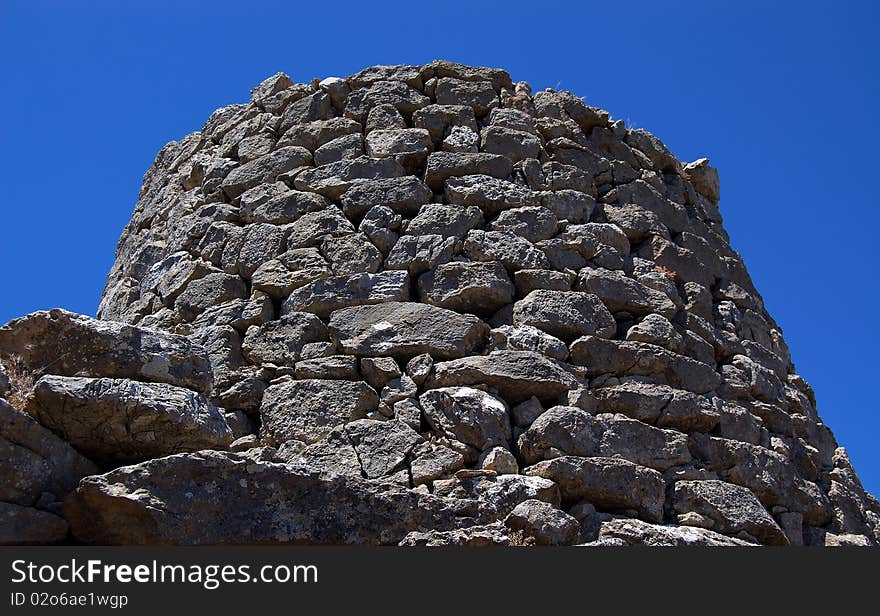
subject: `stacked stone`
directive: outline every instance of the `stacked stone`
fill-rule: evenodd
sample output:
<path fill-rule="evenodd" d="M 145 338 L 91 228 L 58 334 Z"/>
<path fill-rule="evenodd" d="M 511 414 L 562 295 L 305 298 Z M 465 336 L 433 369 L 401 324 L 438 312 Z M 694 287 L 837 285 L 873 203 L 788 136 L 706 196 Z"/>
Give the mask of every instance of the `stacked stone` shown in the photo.
<path fill-rule="evenodd" d="M 12 378 L 0 378 L 0 518 L 0 544 L 52 543 L 65 540 L 69 534 L 61 503 L 82 478 L 125 463 L 143 461 L 175 453 L 227 447 L 232 440 L 232 432 L 221 410 L 207 402 L 213 376 L 206 352 L 185 337 L 114 322 L 104 322 L 58 309 L 29 315 L 0 328 L 0 360 L 9 362 L 17 379 L 36 379 L 33 384 L 16 383 L 30 390 L 18 409 L 3 399 L 13 388 Z M 8 372 L 0 365 L 0 377 Z"/>
<path fill-rule="evenodd" d="M 814 392 L 795 372 L 787 346 L 721 225 L 718 175 L 705 159 L 682 165 L 656 136 L 632 129 L 567 91 L 532 92 L 502 71 L 437 61 L 425 66 L 374 66 L 350 77 L 296 84 L 279 72 L 255 88 L 250 103 L 219 108 L 200 131 L 165 146 L 145 176 L 137 207 L 122 236 L 98 317 L 183 336 L 205 349 L 214 376 L 209 399 L 236 427 L 230 454 L 171 446 L 174 455 L 84 479 L 65 509 L 77 540 L 107 543 L 201 543 L 290 541 L 419 545 L 552 544 L 628 545 L 873 544 L 880 542 L 880 504 L 861 487 L 845 453 L 816 413 Z"/>

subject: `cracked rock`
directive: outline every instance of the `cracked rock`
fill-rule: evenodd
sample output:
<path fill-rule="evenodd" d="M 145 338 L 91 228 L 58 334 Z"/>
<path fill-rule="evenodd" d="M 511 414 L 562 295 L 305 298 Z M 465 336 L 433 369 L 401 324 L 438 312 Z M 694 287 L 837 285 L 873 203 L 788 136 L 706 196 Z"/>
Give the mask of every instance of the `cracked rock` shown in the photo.
<path fill-rule="evenodd" d="M 317 379 L 304 379 L 283 382 L 269 387 L 264 393 L 260 410 L 262 424 L 261 435 L 278 442 L 294 439 L 309 443 L 315 442 L 326 436 L 334 426 L 366 417 L 368 412 L 376 409 L 379 395 L 365 383 L 360 381 Z"/>
<path fill-rule="evenodd" d="M 97 461 L 112 463 L 129 463 L 176 453 L 206 449 L 223 449 L 233 440 L 231 431 L 220 411 L 198 393 L 163 383 L 145 383 L 124 379 L 45 376 L 35 383 L 33 395 L 28 399 L 26 411 L 42 424 L 59 434 L 80 452 Z"/>

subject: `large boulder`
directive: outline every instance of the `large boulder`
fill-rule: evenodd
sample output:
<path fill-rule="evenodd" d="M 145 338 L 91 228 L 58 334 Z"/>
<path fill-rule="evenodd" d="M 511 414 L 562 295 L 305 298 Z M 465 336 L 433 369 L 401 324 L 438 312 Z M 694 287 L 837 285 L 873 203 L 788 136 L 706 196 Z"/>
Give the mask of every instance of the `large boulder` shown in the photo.
<path fill-rule="evenodd" d="M 14 408 L 0 398 L 0 500 L 21 505 L 31 505 L 47 495 L 51 502 L 60 502 L 77 484 L 82 477 L 99 473 L 98 467 L 51 431 L 37 422 L 33 417 Z"/>
<path fill-rule="evenodd" d="M 535 290 L 514 305 L 513 316 L 515 324 L 533 326 L 561 339 L 568 340 L 588 334 L 608 338 L 616 332 L 616 324 L 610 312 L 594 294 L 573 291 Z"/>
<path fill-rule="evenodd" d="M 471 354 L 484 343 L 488 328 L 480 319 L 471 315 L 461 315 L 446 309 L 418 303 L 388 302 L 371 306 L 358 306 L 335 311 L 331 314 L 329 323 L 330 333 L 346 353 L 363 356 L 397 356 L 407 358 L 426 353 L 439 359 L 451 359 Z"/>
<path fill-rule="evenodd" d="M 367 136 L 365 142 L 367 155 L 376 158 L 391 157 L 403 164 L 405 168 L 411 169 L 424 162 L 428 154 L 432 149 L 432 144 L 430 136 L 427 130 L 418 128 L 401 128 L 397 129 L 377 129 L 370 132 Z"/>
<path fill-rule="evenodd" d="M 0 358 L 16 357 L 20 366 L 37 376 L 48 374 L 68 376 L 110 377 L 164 383 L 188 388 L 203 394 L 210 393 L 212 385 L 212 371 L 206 351 L 185 337 L 116 322 L 98 320 L 59 309 L 37 312 L 10 322 L 0 329 Z"/>
<path fill-rule="evenodd" d="M 627 311 L 637 314 L 657 313 L 668 318 L 672 317 L 676 311 L 676 306 L 665 293 L 646 286 L 639 282 L 628 277 L 621 271 L 598 268 L 583 268 L 580 273 L 576 286 L 578 290 L 595 294 L 611 311 Z"/>
<path fill-rule="evenodd" d="M 688 439 L 686 435 L 675 430 L 661 429 L 621 415 L 599 415 L 598 418 L 604 425 L 600 446 L 600 455 L 625 459 L 641 465 L 661 471 L 688 464 L 692 458 L 688 448 Z"/>
<path fill-rule="evenodd" d="M 463 238 L 470 230 L 483 224 L 483 216 L 479 208 L 471 206 L 464 207 L 434 203 L 430 203 L 421 207 L 418 214 L 407 225 L 407 233 L 415 236 L 434 234 L 438 234 L 445 237 Z"/>
<path fill-rule="evenodd" d="M 638 519 L 614 519 L 602 523 L 599 531 L 598 540 L 590 545 L 605 546 L 632 546 L 671 547 L 746 547 L 756 545 L 738 538 L 725 536 L 714 531 L 696 527 L 651 524 Z"/>
<path fill-rule="evenodd" d="M 374 82 L 367 87 L 356 89 L 347 99 L 345 110 L 345 115 L 359 121 L 363 121 L 371 108 L 385 104 L 392 105 L 402 114 L 409 117 L 417 110 L 429 104 L 431 100 L 414 88 L 401 81 L 391 80 L 382 80 Z"/>
<path fill-rule="evenodd" d="M 296 465 L 257 461 L 239 454 L 204 451 L 156 459 L 85 479 L 65 503 L 64 513 L 73 535 L 79 542 L 116 545 L 172 544 L 177 545 L 256 544 L 396 544 L 411 531 L 427 528 L 449 530 L 475 523 L 465 515 L 465 504 L 455 499 L 436 497 L 397 486 L 308 470 Z"/>
<path fill-rule="evenodd" d="M 315 442 L 326 436 L 335 426 L 366 417 L 368 412 L 377 409 L 379 398 L 376 391 L 364 382 L 329 379 L 305 379 L 301 380 L 287 380 L 270 386 L 264 393 L 260 410 L 262 425 L 261 432 L 264 437 L 276 442 L 282 442 L 293 439 L 309 443 Z"/>
<path fill-rule="evenodd" d="M 498 231 L 508 231 L 523 237 L 532 242 L 536 242 L 553 237 L 556 233 L 559 225 L 558 220 L 553 211 L 545 207 L 531 206 L 525 206 L 502 211 L 491 224 L 491 229 Z"/>
<path fill-rule="evenodd" d="M 543 460 L 568 455 L 585 457 L 598 456 L 600 449 L 600 441 L 604 426 L 594 415 L 576 407 L 562 406 L 555 406 L 542 413 L 518 439 L 518 451 L 527 464 L 533 464 Z"/>
<path fill-rule="evenodd" d="M 240 200 L 241 216 L 247 223 L 269 223 L 279 225 L 296 221 L 304 214 L 322 210 L 330 206 L 329 200 L 315 193 L 290 190 L 284 183 L 279 182 L 274 184 L 256 186 L 242 195 Z"/>
<path fill-rule="evenodd" d="M 373 479 L 389 475 L 399 470 L 405 470 L 407 463 L 413 456 L 415 447 L 425 439 L 414 430 L 399 420 L 379 421 L 364 419 L 350 423 L 344 428 L 360 462 L 363 477 Z"/>
<path fill-rule="evenodd" d="M 477 314 L 491 314 L 512 301 L 515 289 L 505 269 L 499 262 L 453 262 L 439 265 L 432 271 L 421 276 L 418 281 L 420 298 L 427 303 L 461 312 L 469 312 Z"/>
<path fill-rule="evenodd" d="M 449 387 L 428 390 L 418 398 L 428 423 L 436 432 L 474 447 L 478 451 L 484 451 L 496 446 L 507 446 L 511 436 L 511 428 L 508 407 L 503 401 L 485 392 L 467 387 Z"/>
<path fill-rule="evenodd" d="M 415 451 L 417 445 L 423 442 L 423 437 L 400 420 L 380 421 L 368 419 L 361 419 L 333 428 L 323 439 L 306 447 L 290 456 L 280 453 L 278 457 L 289 463 L 300 464 L 311 469 L 360 478 L 375 479 L 386 477 L 398 483 L 409 484 L 410 468 L 413 460 L 420 452 Z M 401 478 L 407 478 L 402 483 Z"/>
<path fill-rule="evenodd" d="M 677 513 L 682 514 L 693 512 L 712 521 L 711 529 L 726 534 L 747 533 L 762 543 L 770 545 L 785 545 L 789 543 L 782 530 L 751 491 L 745 488 L 717 480 L 705 480 L 701 481 L 680 481 L 675 483 L 673 495 L 674 508 Z"/>
<path fill-rule="evenodd" d="M 407 235 L 401 236 L 392 247 L 385 263 L 385 268 L 391 270 L 403 270 L 415 275 L 434 268 L 440 264 L 448 262 L 452 259 L 454 250 L 458 240 L 454 237 L 445 237 L 437 232 L 421 236 Z"/>
<path fill-rule="evenodd" d="M 519 439 L 519 451 L 528 464 L 565 455 L 586 457 L 601 456 L 624 459 L 661 471 L 691 462 L 686 435 L 672 430 L 663 430 L 621 415 L 594 415 L 579 408 L 567 406 L 558 406 L 550 409 L 538 417 Z"/>
<path fill-rule="evenodd" d="M 505 518 L 504 523 L 511 531 L 520 535 L 526 545 L 571 545 L 577 539 L 579 531 L 579 523 L 575 518 L 543 501 L 535 500 L 529 500 L 521 503 Z"/>
<path fill-rule="evenodd" d="M 542 477 L 507 474 L 494 476 L 480 472 L 476 477 L 458 477 L 433 482 L 434 494 L 438 496 L 476 500 L 482 521 L 487 522 L 505 518 L 518 504 L 529 500 L 539 500 L 558 508 L 560 504 L 560 490 L 554 482 Z"/>
<path fill-rule="evenodd" d="M 67 538 L 68 530 L 68 524 L 65 519 L 52 513 L 31 507 L 27 507 L 5 502 L 0 502 L 0 545 L 43 545 L 63 542 Z"/>
<path fill-rule="evenodd" d="M 312 154 L 304 148 L 297 146 L 288 146 L 277 149 L 273 152 L 241 165 L 232 170 L 222 182 L 222 189 L 230 199 L 235 199 L 247 190 L 266 182 L 274 182 L 278 175 L 283 173 L 308 164 L 312 162 Z"/>
<path fill-rule="evenodd" d="M 591 391 L 598 401 L 598 409 L 604 412 L 621 414 L 663 428 L 670 428 L 684 432 L 694 431 L 704 433 L 710 432 L 719 424 L 720 416 L 710 399 L 685 390 L 675 389 L 669 386 L 632 380 L 604 387 L 595 388 Z"/>
<path fill-rule="evenodd" d="M 555 401 L 565 392 L 579 386 L 578 378 L 562 363 L 535 352 L 527 351 L 495 351 L 485 356 L 472 356 L 435 364 L 429 386 L 433 388 L 452 386 L 468 386 L 484 384 L 496 389 L 511 404 L 526 400 L 534 396 L 545 401 Z"/>
<path fill-rule="evenodd" d="M 435 88 L 437 103 L 443 105 L 465 105 L 473 108 L 477 117 L 482 117 L 499 104 L 499 97 L 491 82 L 485 81 L 473 81 L 444 76 L 438 79 Z"/>
<path fill-rule="evenodd" d="M 530 132 L 499 126 L 488 126 L 481 131 L 481 139 L 480 146 L 482 151 L 503 155 L 516 162 L 526 159 L 534 159 L 540 157 L 542 146 L 540 138 Z"/>
<path fill-rule="evenodd" d="M 635 511 L 638 516 L 652 522 L 662 522 L 665 497 L 665 483 L 660 472 L 617 458 L 564 456 L 535 464 L 525 469 L 525 474 L 550 479 L 558 485 L 564 501 L 575 502 L 581 500 L 589 501 L 598 507 L 613 511 Z"/>
<path fill-rule="evenodd" d="M 425 174 L 425 183 L 436 192 L 440 191 L 448 178 L 478 174 L 500 179 L 508 178 L 512 170 L 512 161 L 504 156 L 488 153 L 435 152 L 428 156 Z"/>
<path fill-rule="evenodd" d="M 464 206 L 476 206 L 489 213 L 496 213 L 500 211 L 527 206 L 541 206 L 541 194 L 520 185 L 489 175 L 466 175 L 446 180 L 444 190 L 446 197 L 450 203 Z"/>
<path fill-rule="evenodd" d="M 407 271 L 392 270 L 373 274 L 363 273 L 346 276 L 336 276 L 316 280 L 294 290 L 282 305 L 282 313 L 299 312 L 311 312 L 323 318 L 335 310 L 350 306 L 405 301 L 409 299 L 409 280 Z"/>
<path fill-rule="evenodd" d="M 598 376 L 599 374 L 661 376 L 672 386 L 700 394 L 712 391 L 721 383 L 721 376 L 709 365 L 649 343 L 609 340 L 596 336 L 588 335 L 577 339 L 570 346 L 571 359 L 574 364 L 586 367 L 588 376 Z"/>
<path fill-rule="evenodd" d="M 315 192 L 331 199 L 337 199 L 351 187 L 363 181 L 396 178 L 407 175 L 406 171 L 394 158 L 386 158 L 376 159 L 363 156 L 339 161 L 308 169 L 297 175 L 293 185 L 299 190 Z"/>
<path fill-rule="evenodd" d="M 536 269 L 547 268 L 550 264 L 545 253 L 526 239 L 508 231 L 485 231 L 476 229 L 469 232 L 466 237 L 463 248 L 465 255 L 475 261 L 498 261 L 511 272 L 524 269 Z"/>
<path fill-rule="evenodd" d="M 193 391 L 163 383 L 146 383 L 125 379 L 51 376 L 44 376 L 37 381 L 32 394 L 27 401 L 26 411 L 42 424 L 59 434 L 80 452 L 94 460 L 109 463 L 127 463 L 182 452 L 225 447 L 232 441 L 232 433 L 222 413 L 203 396 Z"/>
<path fill-rule="evenodd" d="M 327 328 L 316 315 L 306 312 L 291 312 L 278 319 L 262 324 L 249 327 L 242 342 L 242 352 L 244 357 L 255 363 L 272 363 L 278 365 L 292 365 L 300 358 L 303 347 L 307 344 L 329 340 Z"/>
<path fill-rule="evenodd" d="M 353 185 L 341 198 L 342 207 L 345 214 L 352 218 L 358 218 L 364 216 L 373 206 L 382 205 L 388 207 L 397 213 L 406 214 L 415 214 L 421 206 L 430 202 L 433 196 L 432 191 L 423 183 L 412 175 L 397 178 L 366 180 Z"/>
<path fill-rule="evenodd" d="M 515 326 L 511 325 L 503 325 L 490 331 L 490 350 L 534 351 L 560 361 L 565 361 L 568 356 L 568 349 L 565 343 L 553 336 L 532 326 L 524 325 Z"/>

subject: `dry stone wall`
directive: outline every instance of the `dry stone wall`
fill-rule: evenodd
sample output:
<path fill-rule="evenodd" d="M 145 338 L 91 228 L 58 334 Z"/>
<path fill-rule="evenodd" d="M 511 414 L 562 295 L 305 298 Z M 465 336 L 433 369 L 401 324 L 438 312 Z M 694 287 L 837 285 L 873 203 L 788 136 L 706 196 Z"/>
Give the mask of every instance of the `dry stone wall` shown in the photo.
<path fill-rule="evenodd" d="M 133 216 L 122 234 L 96 322 L 62 312 L 40 313 L 0 329 L 0 356 L 27 355 L 27 337 L 59 319 L 47 348 L 89 327 L 96 365 L 48 368 L 31 358 L 40 375 L 26 408 L 54 448 L 72 447 L 109 473 L 86 476 L 51 515 L 64 517 L 75 540 L 99 543 L 400 543 L 404 545 L 588 544 L 595 545 L 874 545 L 880 542 L 880 504 L 864 491 L 847 457 L 817 413 L 813 391 L 795 371 L 788 348 L 722 226 L 718 175 L 705 158 L 683 165 L 653 134 L 631 129 L 571 93 L 514 84 L 506 71 L 437 61 L 425 66 L 372 66 L 351 77 L 297 84 L 280 72 L 254 88 L 250 103 L 219 108 L 200 131 L 163 147 L 146 175 Z M 130 341 L 124 360 L 103 361 L 102 334 Z M 42 514 L 36 497 L 16 503 Z M 72 422 L 59 408 L 75 409 L 82 417 Z"/>

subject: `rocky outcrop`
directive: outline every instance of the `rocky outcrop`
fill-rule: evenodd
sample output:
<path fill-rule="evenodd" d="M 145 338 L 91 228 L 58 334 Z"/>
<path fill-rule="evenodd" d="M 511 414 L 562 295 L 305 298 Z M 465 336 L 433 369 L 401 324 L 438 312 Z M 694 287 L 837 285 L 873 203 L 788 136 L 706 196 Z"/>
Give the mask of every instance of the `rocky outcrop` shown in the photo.
<path fill-rule="evenodd" d="M 20 408 L 0 404 L 0 447 L 7 451 L 0 480 L 4 543 L 80 542 L 106 544 L 329 543 L 424 545 L 875 545 L 880 543 L 880 503 L 864 490 L 844 451 L 820 419 L 811 387 L 796 373 L 788 348 L 721 224 L 719 176 L 706 159 L 681 163 L 656 136 L 624 124 L 569 92 L 535 92 L 503 71 L 438 61 L 424 66 L 377 66 L 349 77 L 297 84 L 280 72 L 254 88 L 250 102 L 217 109 L 201 130 L 163 147 L 147 173 L 131 220 L 123 232 L 96 320 L 58 310 L 36 313 L 0 328 L 0 393 Z"/>

